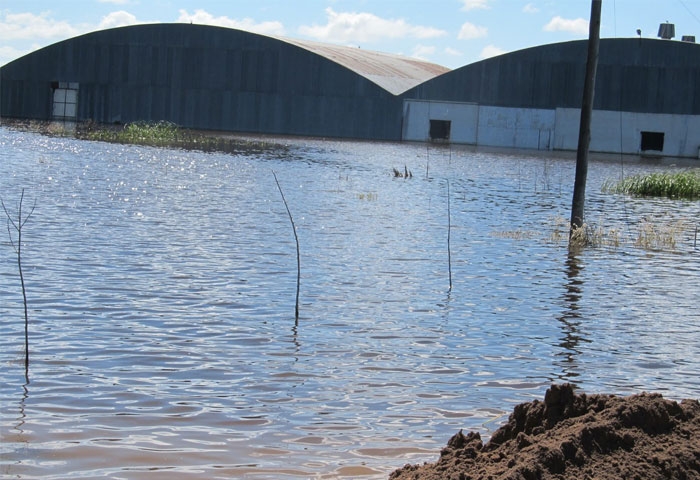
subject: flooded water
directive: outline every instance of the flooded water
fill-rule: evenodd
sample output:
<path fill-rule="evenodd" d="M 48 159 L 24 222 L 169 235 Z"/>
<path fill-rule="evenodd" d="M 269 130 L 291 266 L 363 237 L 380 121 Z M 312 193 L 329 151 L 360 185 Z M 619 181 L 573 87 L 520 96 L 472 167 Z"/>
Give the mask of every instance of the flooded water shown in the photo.
<path fill-rule="evenodd" d="M 386 478 L 395 467 L 435 460 L 446 441 L 460 429 L 479 431 L 485 438 L 505 420 L 515 404 L 541 397 L 552 382 L 572 382 L 586 391 L 627 394 L 656 390 L 673 399 L 700 398 L 700 250 L 694 245 L 700 202 L 639 199 L 600 192 L 604 181 L 639 172 L 675 168 L 672 161 L 612 157 L 593 160 L 589 168 L 587 217 L 616 239 L 569 256 L 559 218 L 568 218 L 575 160 L 570 154 L 484 151 L 467 148 L 282 139 L 283 146 L 251 154 L 214 154 L 89 142 L 0 128 L 0 197 L 13 213 L 24 188 L 23 212 L 36 208 L 24 226 L 21 252 L 28 301 L 30 357 L 29 383 L 24 372 L 24 313 L 16 257 L 5 228 L 0 233 L 0 344 L 1 472 L 7 478 L 73 479 L 78 478 Z M 300 246 L 300 318 L 294 316 L 297 267 L 294 234 L 272 172 L 276 174 L 294 220 Z M 663 233 L 674 227 L 671 239 L 658 244 L 636 245 L 645 225 Z M 412 178 L 394 178 L 393 168 L 412 171 Z"/>

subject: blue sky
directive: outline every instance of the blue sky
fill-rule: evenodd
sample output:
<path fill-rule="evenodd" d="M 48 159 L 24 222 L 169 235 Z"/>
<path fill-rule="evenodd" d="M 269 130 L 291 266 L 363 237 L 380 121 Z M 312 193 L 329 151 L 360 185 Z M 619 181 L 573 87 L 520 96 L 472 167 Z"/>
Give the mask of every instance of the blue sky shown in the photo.
<path fill-rule="evenodd" d="M 24 0 L 0 0 L 0 66 L 34 50 L 77 35 L 101 29 L 141 23 L 189 22 L 220 25 L 266 34 L 347 45 L 421 58 L 453 69 L 498 54 L 543 44 L 587 38 L 591 0 L 195 0 Z M 700 42 L 700 0 L 603 0 L 601 37 L 634 37 L 641 28 L 643 37 L 656 37 L 660 22 L 675 23 L 677 39 L 684 35 L 696 35 Z"/>

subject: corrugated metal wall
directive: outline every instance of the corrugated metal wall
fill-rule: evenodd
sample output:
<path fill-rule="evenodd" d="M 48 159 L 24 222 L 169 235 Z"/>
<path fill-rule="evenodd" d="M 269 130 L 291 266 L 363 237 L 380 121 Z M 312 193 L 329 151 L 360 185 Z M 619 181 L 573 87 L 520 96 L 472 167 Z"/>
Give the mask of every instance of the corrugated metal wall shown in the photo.
<path fill-rule="evenodd" d="M 67 40 L 26 56 L 0 68 L 0 117 L 50 119 L 53 108 L 54 85 L 64 82 L 78 83 L 77 119 L 125 123 L 140 120 L 168 120 L 185 127 L 217 130 L 389 140 L 402 140 L 403 99 L 472 103 L 482 106 L 535 109 L 579 108 L 583 89 L 587 41 L 576 41 L 536 47 L 492 58 L 443 74 L 397 96 L 351 70 L 299 46 L 278 39 L 225 28 L 184 24 L 155 24 L 106 30 Z M 700 115 L 700 93 L 696 87 L 700 78 L 700 45 L 674 41 L 630 38 L 601 40 L 594 109 L 654 114 Z"/>
<path fill-rule="evenodd" d="M 365 78 L 325 58 L 280 40 L 230 29 L 186 24 L 157 24 L 106 30 L 64 41 L 14 61 L 0 69 L 0 116 L 45 119 L 51 116 L 52 82 L 77 82 L 79 86 L 77 119 L 125 123 L 140 120 L 168 120 L 185 127 L 218 130 L 393 140 L 401 139 L 401 100 Z"/>
<path fill-rule="evenodd" d="M 560 108 L 580 108 L 581 103 L 587 53 L 587 41 L 583 40 L 536 47 L 492 58 L 463 67 L 428 81 L 402 94 L 404 98 L 411 99 L 470 102 L 494 106 L 549 109 Z M 630 38 L 628 39 L 601 39 L 594 106 L 595 110 L 608 110 L 633 112 L 700 115 L 700 91 L 696 90 L 700 79 L 700 45 L 676 41 Z"/>

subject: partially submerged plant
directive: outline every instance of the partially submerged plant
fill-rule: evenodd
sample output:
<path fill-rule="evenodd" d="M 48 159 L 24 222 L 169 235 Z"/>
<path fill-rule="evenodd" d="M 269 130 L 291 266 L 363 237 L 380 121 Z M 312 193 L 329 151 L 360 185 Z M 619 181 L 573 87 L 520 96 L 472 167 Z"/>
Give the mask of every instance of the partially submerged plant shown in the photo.
<path fill-rule="evenodd" d="M 617 182 L 606 182 L 603 186 L 603 191 L 614 193 L 621 193 L 640 196 L 648 196 L 663 197 L 685 199 L 695 199 L 700 198 L 700 169 L 693 169 L 677 172 L 651 173 L 639 175 L 631 176 Z"/>
<path fill-rule="evenodd" d="M 648 250 L 675 250 L 678 244 L 678 240 L 683 237 L 684 233 L 694 229 L 692 223 L 682 220 L 678 220 L 671 223 L 657 222 L 652 222 L 647 219 L 643 219 L 640 223 L 636 225 L 636 233 L 624 237 L 620 228 L 612 227 L 607 229 L 600 225 L 584 223 L 582 227 L 572 230 L 571 245 L 578 248 L 587 246 L 596 247 L 620 247 L 624 241 L 631 242 L 633 246 Z M 555 219 L 555 227 L 550 239 L 557 243 L 566 239 L 564 229 L 568 232 L 568 223 L 563 219 Z"/>
<path fill-rule="evenodd" d="M 115 127 L 111 128 L 101 126 L 93 124 L 89 124 L 83 133 L 84 137 L 91 140 L 105 141 L 109 142 L 135 144 L 157 146 L 164 146 L 173 145 L 182 139 L 178 128 L 175 124 L 168 122 L 135 122 L 127 124 L 122 128 Z"/>
<path fill-rule="evenodd" d="M 77 138 L 115 143 L 177 148 L 210 152 L 239 153 L 259 153 L 287 148 L 283 146 L 262 141 L 234 138 L 226 138 L 219 136 L 210 135 L 180 127 L 170 122 L 137 122 L 129 123 L 123 126 L 112 126 L 97 124 L 91 121 L 80 125 L 76 134 Z"/>
<path fill-rule="evenodd" d="M 670 222 L 665 222 L 661 219 L 654 221 L 644 218 L 637 224 L 622 228 L 617 226 L 605 227 L 599 224 L 585 223 L 579 228 L 570 229 L 569 221 L 562 217 L 553 217 L 549 236 L 547 240 L 552 243 L 568 242 L 572 248 L 595 247 L 604 247 L 617 248 L 626 243 L 638 248 L 649 250 L 676 250 L 681 240 L 689 239 L 693 244 L 696 249 L 698 227 L 694 222 L 685 220 L 675 220 Z M 542 237 L 542 233 L 532 230 L 519 229 L 515 230 L 492 232 L 493 236 L 514 240 L 528 240 Z M 624 231 L 630 232 L 625 236 Z"/>
<path fill-rule="evenodd" d="M 366 193 L 361 193 L 357 195 L 360 200 L 375 201 L 378 199 L 378 194 L 374 192 L 370 192 Z"/>
<path fill-rule="evenodd" d="M 279 192 L 281 196 L 289 218 L 294 236 L 296 245 L 297 269 L 296 295 L 295 308 L 295 326 L 298 326 L 299 314 L 300 279 L 301 278 L 300 261 L 300 245 L 294 221 L 292 215 L 285 197 L 275 172 L 272 171 L 273 176 Z"/>
<path fill-rule="evenodd" d="M 161 145 L 167 145 L 178 140 L 180 136 L 179 128 L 174 123 L 164 121 L 154 123 L 140 122 L 127 124 L 121 134 L 124 140 L 130 143 L 143 143 Z"/>
<path fill-rule="evenodd" d="M 536 238 L 540 236 L 540 232 L 529 230 L 518 229 L 514 230 L 509 230 L 499 231 L 493 232 L 493 236 L 500 238 L 519 240 L 529 239 Z"/>
<path fill-rule="evenodd" d="M 17 209 L 17 217 L 14 219 L 0 198 L 0 202 L 7 218 L 7 227 L 10 243 L 16 254 L 19 273 L 23 297 L 25 325 L 25 376 L 28 382 L 29 356 L 28 325 L 28 313 L 27 298 L 23 272 L 21 252 L 22 244 L 22 234 L 23 228 L 33 213 L 36 206 L 36 201 L 26 216 L 22 211 L 24 194 L 24 188 L 22 190 Z M 16 243 L 13 239 L 12 230 L 15 230 L 17 237 Z"/>
<path fill-rule="evenodd" d="M 447 214 L 448 218 L 447 239 L 448 266 L 449 278 L 449 291 L 453 290 L 452 289 L 452 279 L 451 256 L 451 248 L 450 244 L 451 234 L 451 221 L 450 198 L 450 184 L 448 179 L 447 181 Z"/>
<path fill-rule="evenodd" d="M 404 166 L 404 171 L 402 172 L 396 168 L 392 168 L 394 177 L 397 178 L 410 178 L 413 176 L 411 171 L 407 170 L 407 166 Z"/>
<path fill-rule="evenodd" d="M 677 239 L 678 239 L 686 228 L 685 222 L 679 221 L 669 224 L 664 224 L 658 225 L 644 219 L 638 228 L 638 232 L 635 241 L 635 246 L 650 250 L 676 249 Z"/>

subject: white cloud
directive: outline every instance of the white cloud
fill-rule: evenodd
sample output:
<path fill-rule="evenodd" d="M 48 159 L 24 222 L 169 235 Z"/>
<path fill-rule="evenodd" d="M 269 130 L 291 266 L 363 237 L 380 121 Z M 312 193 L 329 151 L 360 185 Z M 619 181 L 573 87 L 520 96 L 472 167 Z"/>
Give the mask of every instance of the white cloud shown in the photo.
<path fill-rule="evenodd" d="M 257 22 L 247 17 L 241 20 L 222 16 L 216 17 L 204 10 L 198 9 L 192 14 L 182 8 L 179 12 L 178 22 L 199 24 L 219 26 L 238 29 L 268 35 L 284 35 L 285 31 L 284 26 L 279 21 Z"/>
<path fill-rule="evenodd" d="M 0 41 L 6 44 L 0 46 L 0 65 L 6 63 L 47 45 L 55 41 L 59 41 L 77 36 L 91 31 L 143 23 L 138 21 L 135 16 L 125 11 L 115 11 L 103 17 L 99 24 L 80 23 L 72 24 L 66 21 L 53 18 L 50 11 L 37 14 L 31 13 L 6 13 L 0 10 Z"/>
<path fill-rule="evenodd" d="M 508 52 L 494 45 L 488 45 L 480 52 L 479 58 L 485 59 L 497 56 Z"/>
<path fill-rule="evenodd" d="M 469 22 L 465 22 L 462 26 L 458 35 L 458 39 L 462 40 L 466 40 L 480 38 L 488 36 L 488 30 L 486 27 L 475 25 Z"/>
<path fill-rule="evenodd" d="M 68 38 L 82 33 L 82 29 L 79 29 L 64 21 L 58 21 L 50 18 L 48 12 L 44 12 L 38 15 L 31 13 L 6 14 L 4 18 L 0 18 L 0 40 L 18 40 L 41 39 Z"/>
<path fill-rule="evenodd" d="M 113 28 L 132 25 L 139 23 L 134 15 L 129 13 L 125 11 L 117 11 L 109 14 L 103 18 L 98 26 L 98 29 L 104 29 Z"/>
<path fill-rule="evenodd" d="M 327 16 L 327 23 L 323 25 L 303 26 L 299 28 L 299 33 L 319 40 L 340 43 L 347 43 L 351 42 L 362 43 L 370 42 L 385 38 L 414 38 L 423 39 L 434 38 L 446 35 L 446 31 L 434 28 L 409 24 L 402 19 L 384 19 L 370 13 L 339 13 L 330 8 L 325 9 Z"/>
<path fill-rule="evenodd" d="M 101 3 L 110 3 L 116 5 L 125 5 L 131 3 L 131 1 L 129 0 L 97 0 Z"/>
<path fill-rule="evenodd" d="M 411 56 L 418 59 L 424 60 L 428 60 L 430 56 L 434 54 L 436 50 L 435 47 L 420 45 L 415 47 Z"/>
<path fill-rule="evenodd" d="M 489 2 L 492 0 L 462 0 L 463 4 L 462 10 L 467 11 L 478 9 L 490 9 Z"/>
<path fill-rule="evenodd" d="M 450 47 L 446 47 L 444 50 L 444 51 L 447 55 L 454 56 L 461 56 L 462 54 L 462 52 Z"/>
<path fill-rule="evenodd" d="M 0 66 L 1 66 L 11 61 L 21 57 L 40 47 L 37 46 L 33 46 L 29 49 L 23 50 L 8 46 L 0 46 Z"/>
<path fill-rule="evenodd" d="M 587 34 L 589 29 L 589 24 L 588 20 L 582 18 L 572 19 L 565 19 L 559 16 L 555 16 L 543 29 L 544 31 L 555 32 L 561 31 L 562 32 L 567 32 L 575 34 Z"/>
<path fill-rule="evenodd" d="M 528 3 L 523 7 L 522 12 L 532 14 L 537 13 L 541 10 L 532 3 Z"/>

